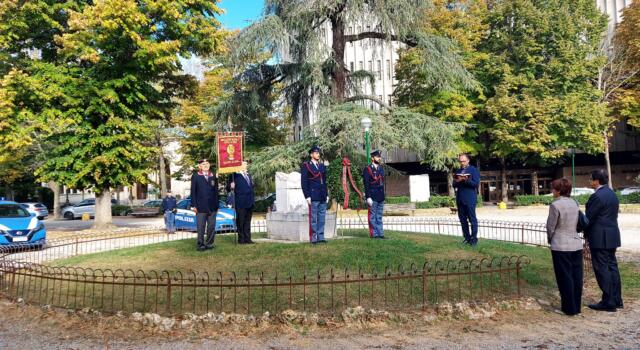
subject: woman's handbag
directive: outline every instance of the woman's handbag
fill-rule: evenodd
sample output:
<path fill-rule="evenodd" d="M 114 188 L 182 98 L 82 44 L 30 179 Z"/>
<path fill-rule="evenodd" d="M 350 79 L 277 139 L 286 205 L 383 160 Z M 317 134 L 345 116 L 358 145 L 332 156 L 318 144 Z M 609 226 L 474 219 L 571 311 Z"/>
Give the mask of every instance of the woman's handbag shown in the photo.
<path fill-rule="evenodd" d="M 577 232 L 584 232 L 586 229 L 589 223 L 589 221 L 585 214 L 579 209 L 578 213 L 578 217 L 577 226 L 576 228 Z M 578 202 L 576 200 L 576 204 L 579 206 Z"/>

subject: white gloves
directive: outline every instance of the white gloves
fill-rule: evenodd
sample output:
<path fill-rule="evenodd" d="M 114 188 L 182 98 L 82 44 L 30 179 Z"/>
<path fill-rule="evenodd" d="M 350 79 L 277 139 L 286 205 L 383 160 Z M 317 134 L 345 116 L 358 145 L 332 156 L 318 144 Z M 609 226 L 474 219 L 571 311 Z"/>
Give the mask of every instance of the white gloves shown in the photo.
<path fill-rule="evenodd" d="M 309 197 L 307 198 L 306 199 L 307 202 L 310 206 L 311 204 L 311 198 Z"/>
<path fill-rule="evenodd" d="M 330 200 L 330 198 L 331 197 L 327 196 L 326 203 L 328 204 Z"/>
<path fill-rule="evenodd" d="M 366 203 L 367 201 L 368 206 L 369 206 L 371 207 L 373 203 L 373 200 L 371 198 L 367 198 Z"/>
<path fill-rule="evenodd" d="M 231 182 L 230 187 L 231 189 L 235 189 L 235 182 Z"/>

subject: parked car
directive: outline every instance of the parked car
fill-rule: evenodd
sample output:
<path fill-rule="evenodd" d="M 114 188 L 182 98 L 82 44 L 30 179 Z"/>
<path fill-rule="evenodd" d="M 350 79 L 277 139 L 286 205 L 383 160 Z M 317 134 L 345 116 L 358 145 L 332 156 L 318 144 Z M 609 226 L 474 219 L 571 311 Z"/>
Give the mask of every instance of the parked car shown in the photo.
<path fill-rule="evenodd" d="M 161 208 L 162 200 L 150 200 L 143 203 L 142 206 L 134 207 L 126 211 L 126 215 L 134 216 L 139 217 L 148 217 L 161 215 Z"/>
<path fill-rule="evenodd" d="M 640 192 L 640 187 L 628 187 L 621 189 L 620 194 L 623 195 L 628 195 L 634 193 Z"/>
<path fill-rule="evenodd" d="M 573 188 L 571 194 L 573 196 L 581 195 L 585 195 L 587 194 L 589 195 L 594 193 L 595 191 L 595 190 L 591 188 L 581 187 L 576 187 L 578 188 Z"/>
<path fill-rule="evenodd" d="M 42 220 L 48 217 L 48 209 L 45 205 L 41 203 L 32 202 L 28 202 L 26 203 L 19 203 L 30 213 L 35 213 L 38 219 Z"/>
<path fill-rule="evenodd" d="M 572 196 L 585 195 L 589 195 L 594 193 L 595 191 L 594 189 L 590 188 L 583 187 L 579 187 L 577 188 L 573 188 L 571 194 Z M 543 196 L 552 196 L 552 193 L 548 193 L 550 194 L 546 194 Z"/>
<path fill-rule="evenodd" d="M 63 207 L 61 210 L 62 212 L 62 216 L 67 219 L 72 220 L 77 218 L 81 218 L 83 214 L 88 213 L 92 219 L 95 215 L 95 197 L 90 199 L 86 199 L 77 204 L 70 206 Z M 117 203 L 116 199 L 111 199 L 112 205 Z"/>
<path fill-rule="evenodd" d="M 16 202 L 10 201 L 0 201 L 0 246 L 7 246 L 28 244 L 40 248 L 44 247 L 46 243 L 46 230 L 44 226 L 36 216 L 36 214 L 28 212 L 23 206 Z"/>
<path fill-rule="evenodd" d="M 177 212 L 175 218 L 176 230 L 197 231 L 196 220 L 196 214 L 191 208 L 191 199 L 184 199 L 177 203 Z M 219 204 L 219 209 L 217 213 L 215 229 L 216 232 L 236 232 L 235 217 L 235 210 L 226 206 L 225 202 L 221 200 Z"/>

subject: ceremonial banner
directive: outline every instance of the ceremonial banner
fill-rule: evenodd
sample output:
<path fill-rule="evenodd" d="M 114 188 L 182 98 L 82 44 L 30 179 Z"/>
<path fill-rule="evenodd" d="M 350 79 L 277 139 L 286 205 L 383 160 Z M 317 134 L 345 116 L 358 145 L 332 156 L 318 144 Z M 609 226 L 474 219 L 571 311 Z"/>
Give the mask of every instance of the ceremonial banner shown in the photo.
<path fill-rule="evenodd" d="M 237 172 L 241 170 L 243 159 L 243 132 L 218 132 L 216 135 L 217 157 L 217 170 L 220 174 Z"/>

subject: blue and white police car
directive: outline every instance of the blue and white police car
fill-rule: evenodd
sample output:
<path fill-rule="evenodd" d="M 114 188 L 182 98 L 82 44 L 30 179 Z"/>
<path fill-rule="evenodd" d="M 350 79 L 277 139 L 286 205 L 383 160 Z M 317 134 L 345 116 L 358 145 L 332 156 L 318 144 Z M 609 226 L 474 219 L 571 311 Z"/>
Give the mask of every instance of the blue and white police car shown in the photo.
<path fill-rule="evenodd" d="M 191 208 L 191 201 L 187 198 L 177 203 L 177 211 L 175 217 L 175 225 L 177 230 L 193 231 L 197 231 L 196 216 L 195 212 Z M 229 207 L 222 201 L 220 201 L 216 219 L 215 231 L 218 233 L 223 232 L 236 232 L 235 217 L 235 210 Z"/>
<path fill-rule="evenodd" d="M 44 247 L 46 243 L 46 230 L 42 222 L 37 218 L 35 213 L 29 213 L 23 206 L 16 202 L 10 201 L 0 201 L 0 247 L 18 245 L 28 245 L 40 248 Z"/>

